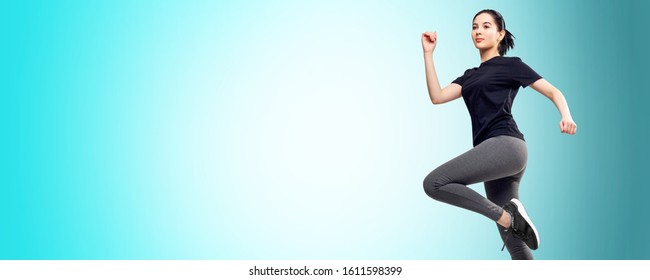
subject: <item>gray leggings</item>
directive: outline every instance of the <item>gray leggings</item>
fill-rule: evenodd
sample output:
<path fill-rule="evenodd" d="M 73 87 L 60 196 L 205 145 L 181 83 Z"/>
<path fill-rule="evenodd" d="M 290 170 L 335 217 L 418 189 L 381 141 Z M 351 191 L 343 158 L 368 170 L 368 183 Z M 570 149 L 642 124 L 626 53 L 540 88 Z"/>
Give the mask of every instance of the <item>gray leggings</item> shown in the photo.
<path fill-rule="evenodd" d="M 502 206 L 513 198 L 519 198 L 518 188 L 526 167 L 527 157 L 527 149 L 525 141 L 518 138 L 504 135 L 489 138 L 470 150 L 436 168 L 424 180 L 424 189 L 427 195 L 436 200 L 467 209 L 483 215 L 494 221 L 498 220 L 503 212 Z M 506 246 L 512 259 L 532 259 L 532 254 L 524 242 L 516 238 L 509 237 Z M 484 181 L 486 198 L 466 186 Z M 497 224 L 500 235 L 504 240 L 507 235 L 504 228 Z"/>

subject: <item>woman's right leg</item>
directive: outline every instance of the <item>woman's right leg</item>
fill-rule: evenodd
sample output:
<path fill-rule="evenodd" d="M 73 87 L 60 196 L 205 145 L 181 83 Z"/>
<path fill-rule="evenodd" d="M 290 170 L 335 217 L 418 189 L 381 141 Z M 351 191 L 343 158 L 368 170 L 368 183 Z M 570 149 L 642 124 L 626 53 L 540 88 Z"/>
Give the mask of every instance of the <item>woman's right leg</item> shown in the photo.
<path fill-rule="evenodd" d="M 496 221 L 500 218 L 503 212 L 502 205 L 498 205 L 466 186 L 471 184 L 493 180 L 514 175 L 522 171 L 526 167 L 527 155 L 526 145 L 523 140 L 509 136 L 498 136 L 487 139 L 472 149 L 445 163 L 431 172 L 424 180 L 424 190 L 431 198 L 476 212 Z"/>
<path fill-rule="evenodd" d="M 519 185 L 525 171 L 525 169 L 517 174 L 511 176 L 490 181 L 484 183 L 486 195 L 488 199 L 497 205 L 504 205 L 510 201 L 513 197 L 519 199 Z M 505 228 L 497 224 L 497 228 L 502 239 L 505 243 L 507 249 L 513 260 L 532 260 L 533 256 L 528 246 L 521 240 L 512 236 L 507 236 L 512 234 L 511 232 L 507 232 Z"/>

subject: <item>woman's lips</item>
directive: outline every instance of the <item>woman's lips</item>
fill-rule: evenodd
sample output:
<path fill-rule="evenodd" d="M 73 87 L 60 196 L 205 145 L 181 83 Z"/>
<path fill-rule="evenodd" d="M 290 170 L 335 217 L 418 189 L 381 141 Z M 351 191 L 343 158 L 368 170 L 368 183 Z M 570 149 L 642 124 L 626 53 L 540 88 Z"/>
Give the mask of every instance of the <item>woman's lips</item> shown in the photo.
<path fill-rule="evenodd" d="M 478 43 L 484 40 L 483 38 L 478 38 L 474 40 L 477 42 Z"/>

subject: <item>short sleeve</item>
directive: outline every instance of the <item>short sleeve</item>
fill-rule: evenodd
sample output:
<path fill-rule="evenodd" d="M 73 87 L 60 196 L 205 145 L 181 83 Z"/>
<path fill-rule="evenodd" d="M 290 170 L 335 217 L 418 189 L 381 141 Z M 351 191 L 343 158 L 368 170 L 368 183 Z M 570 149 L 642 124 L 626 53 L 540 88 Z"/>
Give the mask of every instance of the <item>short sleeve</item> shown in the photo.
<path fill-rule="evenodd" d="M 469 69 L 465 71 L 462 76 L 459 77 L 452 81 L 452 83 L 455 83 L 461 86 L 462 86 L 469 71 Z"/>
<path fill-rule="evenodd" d="M 518 57 L 514 57 L 513 64 L 511 68 L 513 72 L 512 73 L 513 79 L 520 85 L 525 88 L 534 82 L 542 78 L 541 76 L 526 64 Z"/>
<path fill-rule="evenodd" d="M 454 83 L 455 83 L 462 86 L 464 81 L 464 77 L 466 76 L 463 75 L 457 78 L 453 81 L 451 82 Z"/>

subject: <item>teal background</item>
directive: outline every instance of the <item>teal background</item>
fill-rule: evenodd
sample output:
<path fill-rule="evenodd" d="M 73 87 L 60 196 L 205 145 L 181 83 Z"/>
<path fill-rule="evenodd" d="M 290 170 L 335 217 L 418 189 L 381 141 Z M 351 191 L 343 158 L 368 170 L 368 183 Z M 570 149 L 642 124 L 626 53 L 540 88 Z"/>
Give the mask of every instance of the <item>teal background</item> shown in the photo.
<path fill-rule="evenodd" d="M 420 37 L 423 31 L 438 31 L 439 41 L 434 56 L 439 78 L 444 86 L 481 61 L 470 39 L 472 16 L 481 9 L 494 8 L 504 15 L 509 30 L 516 36 L 516 48 L 507 55 L 519 57 L 564 93 L 579 130 L 573 137 L 559 132 L 560 115 L 551 101 L 529 88 L 520 90 L 513 112 L 530 148 L 528 167 L 520 188 L 521 197 L 541 234 L 541 248 L 533 253 L 537 259 L 650 259 L 649 157 L 647 63 L 647 5 L 642 1 L 500 1 L 489 5 L 482 1 L 227 1 L 3 1 L 0 5 L 1 54 L 0 249 L 1 259 L 507 259 L 493 222 L 477 214 L 431 200 L 422 190 L 422 179 L 437 166 L 471 148 L 471 123 L 462 100 L 433 107 L 427 97 Z M 470 186 L 482 193 L 482 183 Z"/>

